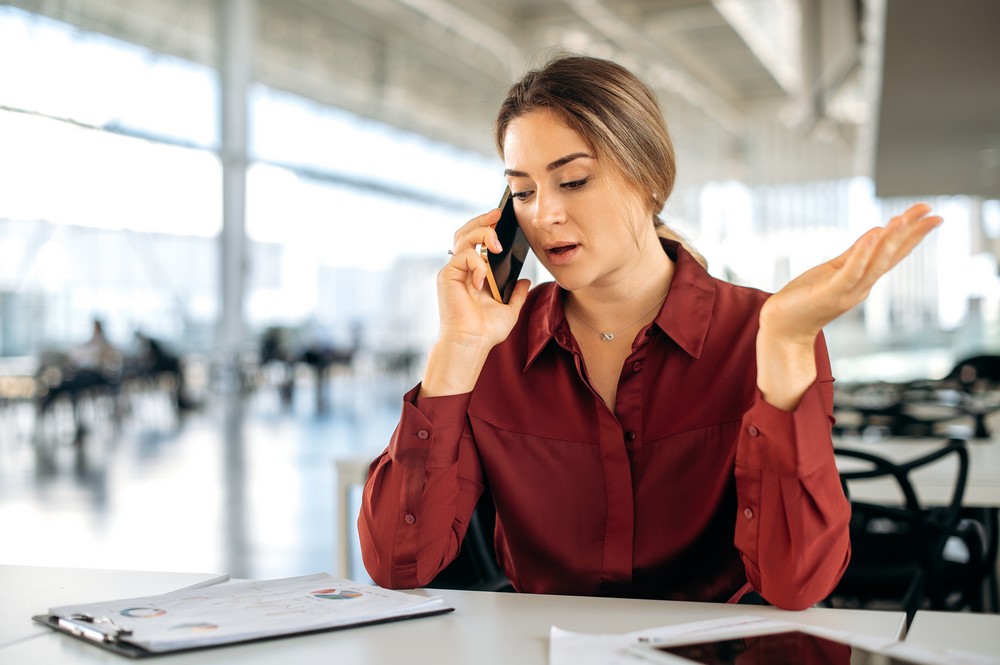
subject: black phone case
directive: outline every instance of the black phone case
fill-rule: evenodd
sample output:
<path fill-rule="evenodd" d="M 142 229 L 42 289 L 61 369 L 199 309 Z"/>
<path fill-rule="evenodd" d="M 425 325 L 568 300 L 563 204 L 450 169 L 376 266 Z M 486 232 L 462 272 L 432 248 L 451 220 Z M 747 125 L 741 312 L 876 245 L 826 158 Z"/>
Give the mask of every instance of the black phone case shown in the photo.
<path fill-rule="evenodd" d="M 501 201 L 501 217 L 494 227 L 503 250 L 499 253 L 488 253 L 488 262 L 502 303 L 508 303 L 530 249 L 526 239 L 518 224 L 513 205 L 514 201 L 508 188 Z"/>

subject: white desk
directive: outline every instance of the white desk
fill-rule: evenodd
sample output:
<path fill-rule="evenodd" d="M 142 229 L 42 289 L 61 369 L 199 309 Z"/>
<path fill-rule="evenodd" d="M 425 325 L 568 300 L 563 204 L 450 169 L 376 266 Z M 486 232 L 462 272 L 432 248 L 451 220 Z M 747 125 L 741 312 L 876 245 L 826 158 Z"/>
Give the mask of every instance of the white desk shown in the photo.
<path fill-rule="evenodd" d="M 125 594 L 139 596 L 163 593 L 177 589 L 206 583 L 220 577 L 216 574 L 125 571 L 0 565 L 0 649 L 19 641 L 50 634 L 52 631 L 31 621 L 31 615 L 42 613 L 52 606 L 121 597 Z"/>
<path fill-rule="evenodd" d="M 1000 614 L 934 612 L 921 610 L 916 613 L 905 638 L 906 642 L 929 648 L 955 648 L 974 653 L 992 656 L 1000 656 Z"/>
<path fill-rule="evenodd" d="M 413 592 L 441 596 L 456 609 L 449 614 L 378 625 L 198 651 L 168 657 L 171 663 L 195 664 L 238 663 L 242 665 L 327 661 L 357 665 L 399 663 L 467 664 L 490 663 L 545 664 L 548 660 L 549 631 L 552 624 L 571 631 L 594 633 L 623 633 L 647 628 L 736 615 L 751 614 L 802 624 L 871 635 L 888 640 L 901 637 L 905 616 L 898 612 L 814 608 L 801 612 L 787 612 L 768 607 L 715 604 L 439 590 Z M 122 657 L 62 634 L 51 633 L 0 647 L 0 662 L 25 664 L 102 663 L 122 665 Z M 21 621 L 67 599 L 53 584 L 44 586 L 30 596 L 22 593 L 7 599 L 8 580 L 23 575 L 15 566 L 0 567 L 0 589 L 4 589 L 5 616 Z M 125 597 L 141 593 L 123 574 L 121 580 L 101 572 L 92 583 L 104 582 L 98 596 Z M 179 581 L 175 574 L 147 572 L 144 583 L 146 593 L 154 583 L 164 588 Z M 71 577 L 64 569 L 47 569 L 54 579 L 86 580 L 89 576 L 76 570 Z M 45 568 L 34 572 L 44 577 Z"/>

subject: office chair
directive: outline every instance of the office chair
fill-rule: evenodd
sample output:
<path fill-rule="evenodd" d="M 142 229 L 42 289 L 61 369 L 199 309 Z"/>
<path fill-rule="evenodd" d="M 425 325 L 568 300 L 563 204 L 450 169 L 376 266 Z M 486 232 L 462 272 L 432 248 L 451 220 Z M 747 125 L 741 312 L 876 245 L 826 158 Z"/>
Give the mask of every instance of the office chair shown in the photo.
<path fill-rule="evenodd" d="M 978 355 L 961 359 L 944 379 L 959 382 L 967 390 L 994 388 L 1000 386 L 1000 355 Z"/>
<path fill-rule="evenodd" d="M 466 534 L 456 558 L 433 579 L 427 586 L 433 588 L 491 591 L 514 591 L 513 587 L 504 574 L 497 561 L 493 542 L 496 517 L 495 507 L 491 496 L 487 490 L 480 499 L 471 517 Z"/>
<path fill-rule="evenodd" d="M 850 487 L 862 482 L 889 479 L 894 480 L 903 497 L 902 505 L 884 505 L 851 500 L 852 514 L 850 525 L 852 556 L 845 574 L 830 598 L 831 604 L 858 604 L 863 607 L 882 601 L 906 611 L 909 622 L 917 610 L 926 605 L 935 610 L 982 609 L 982 589 L 985 572 L 984 555 L 986 547 L 979 530 L 967 520 L 960 520 L 968 468 L 968 455 L 963 441 L 952 439 L 935 451 L 904 463 L 897 463 L 868 452 L 835 448 L 836 456 L 857 459 L 864 463 L 864 469 L 845 470 L 840 473 L 845 493 L 850 500 Z M 926 508 L 921 503 L 909 477 L 913 471 L 953 455 L 958 464 L 951 500 L 943 507 Z M 967 550 L 963 556 L 954 556 L 949 552 L 956 546 Z"/>

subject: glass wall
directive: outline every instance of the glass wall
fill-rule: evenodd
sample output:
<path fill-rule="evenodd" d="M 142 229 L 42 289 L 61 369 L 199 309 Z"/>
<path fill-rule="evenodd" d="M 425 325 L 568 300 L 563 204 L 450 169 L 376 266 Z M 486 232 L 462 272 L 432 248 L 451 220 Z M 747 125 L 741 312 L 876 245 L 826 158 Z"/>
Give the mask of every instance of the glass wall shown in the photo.
<path fill-rule="evenodd" d="M 0 61 L 23 63 L 0 70 L 0 267 L 0 356 L 29 355 L 81 341 L 89 334 L 90 318 L 101 317 L 112 340 L 126 344 L 137 328 L 189 350 L 210 351 L 219 310 L 220 167 L 218 157 L 218 83 L 215 71 L 11 8 L 0 8 Z M 258 85 L 250 96 L 252 162 L 247 186 L 248 286 L 246 315 L 252 338 L 269 326 L 301 328 L 335 339 L 361 327 L 373 330 L 373 341 L 390 346 L 418 346 L 434 333 L 433 274 L 439 269 L 454 230 L 472 215 L 495 205 L 503 186 L 500 163 Z"/>
<path fill-rule="evenodd" d="M 210 352 L 220 311 L 219 258 L 221 214 L 217 76 L 213 70 L 8 7 L 0 7 L 0 62 L 20 64 L 0 67 L 0 356 L 27 356 L 85 340 L 91 317 L 102 317 L 112 340 L 126 345 L 137 328 L 165 339 L 182 351 Z M 499 160 L 464 151 L 258 85 L 250 98 L 251 135 L 247 193 L 248 349 L 268 327 L 291 328 L 341 344 L 361 332 L 373 348 L 423 352 L 437 330 L 434 279 L 456 228 L 472 216 L 495 205 L 503 184 Z M 711 134 L 683 121 L 695 111 L 666 103 L 678 142 L 682 178 L 665 214 L 708 258 L 714 275 L 772 291 L 806 268 L 838 254 L 866 229 L 903 210 L 911 201 L 879 201 L 868 178 L 753 184 L 754 180 L 711 179 L 694 153 L 722 151 Z M 841 376 L 940 370 L 964 351 L 996 346 L 998 285 L 995 261 L 1000 225 L 997 203 L 956 197 L 931 200 L 948 222 L 873 292 L 865 305 L 831 327 L 828 335 Z M 887 367 L 871 360 L 884 350 L 914 352 L 905 364 Z M 783 159 L 750 145 L 753 164 Z"/>

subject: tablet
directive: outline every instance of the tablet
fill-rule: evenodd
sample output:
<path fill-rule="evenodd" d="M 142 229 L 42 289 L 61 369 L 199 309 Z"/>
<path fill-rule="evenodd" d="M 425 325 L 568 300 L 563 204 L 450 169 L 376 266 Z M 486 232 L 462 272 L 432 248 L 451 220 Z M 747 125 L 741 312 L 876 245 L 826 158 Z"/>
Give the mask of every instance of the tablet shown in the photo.
<path fill-rule="evenodd" d="M 667 663 L 700 663 L 704 665 L 918 665 L 920 661 L 901 659 L 897 656 L 875 652 L 861 647 L 799 631 L 789 631 L 766 635 L 759 635 L 682 645 L 662 645 L 652 641 L 641 641 L 630 646 L 630 652 L 654 662 Z"/>

